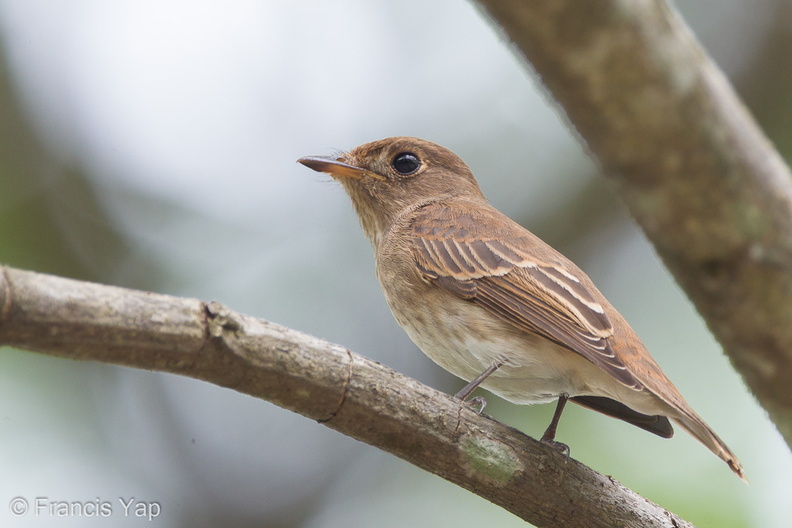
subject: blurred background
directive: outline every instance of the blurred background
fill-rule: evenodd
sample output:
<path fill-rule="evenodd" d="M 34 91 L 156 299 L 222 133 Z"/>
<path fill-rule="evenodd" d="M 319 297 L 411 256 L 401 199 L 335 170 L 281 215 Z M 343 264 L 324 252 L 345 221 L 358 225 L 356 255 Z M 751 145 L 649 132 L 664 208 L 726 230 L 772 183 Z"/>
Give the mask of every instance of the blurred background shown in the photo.
<path fill-rule="evenodd" d="M 469 163 L 491 202 L 579 263 L 627 318 L 686 398 L 741 457 L 752 485 L 745 486 L 721 462 L 683 432 L 667 441 L 574 405 L 564 414 L 557 437 L 571 446 L 572 455 L 699 526 L 787 528 L 792 512 L 791 454 L 681 292 L 534 77 L 472 3 L 441 0 L 336 1 L 0 0 L 0 263 L 98 282 L 223 302 L 232 308 L 337 342 L 451 394 L 464 385 L 423 357 L 392 319 L 375 279 L 372 253 L 346 195 L 331 179 L 294 163 L 302 155 L 326 154 L 392 135 L 416 135 L 448 146 Z M 0 351 L 0 526 L 111 526 L 332 528 L 337 527 L 525 527 L 525 523 L 490 503 L 398 459 L 268 403 L 199 381 L 163 374 L 57 359 L 5 348 Z M 787 158 L 792 152 L 792 9 L 787 1 L 678 2 L 680 11 Z M 534 436 L 542 434 L 555 405 L 516 407 L 489 394 L 487 413 Z M 95 521 L 34 511 L 37 496 L 49 501 L 112 502 L 113 517 Z M 151 522 L 124 513 L 118 499 L 159 503 L 159 516 Z M 29 514 L 15 517 L 8 506 L 16 496 L 31 502 Z"/>

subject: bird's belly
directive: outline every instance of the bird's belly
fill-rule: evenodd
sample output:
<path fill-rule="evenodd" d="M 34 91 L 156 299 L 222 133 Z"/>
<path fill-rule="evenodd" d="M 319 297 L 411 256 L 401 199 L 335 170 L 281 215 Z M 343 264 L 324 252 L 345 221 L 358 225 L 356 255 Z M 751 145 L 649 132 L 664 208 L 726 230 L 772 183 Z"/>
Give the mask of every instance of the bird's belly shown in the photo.
<path fill-rule="evenodd" d="M 414 303 L 411 307 L 392 310 L 397 320 L 415 344 L 433 361 L 451 373 L 467 381 L 472 380 L 494 363 L 502 363 L 501 367 L 488 377 L 481 386 L 509 401 L 520 404 L 542 403 L 554 400 L 561 394 L 578 395 L 593 393 L 588 384 L 592 376 L 587 372 L 593 369 L 595 378 L 610 378 L 605 373 L 579 355 L 542 338 L 517 329 L 471 303 L 450 297 L 446 303 L 430 303 L 442 309 L 429 309 L 426 303 Z M 602 381 L 617 383 L 613 378 Z"/>

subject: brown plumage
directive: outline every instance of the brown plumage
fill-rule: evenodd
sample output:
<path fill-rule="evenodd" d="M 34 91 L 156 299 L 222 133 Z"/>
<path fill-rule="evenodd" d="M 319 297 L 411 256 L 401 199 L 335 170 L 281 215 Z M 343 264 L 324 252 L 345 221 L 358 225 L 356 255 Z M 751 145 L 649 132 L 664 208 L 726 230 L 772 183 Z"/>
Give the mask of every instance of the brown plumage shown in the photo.
<path fill-rule="evenodd" d="M 315 170 L 329 173 L 343 185 L 351 197 L 376 256 L 377 274 L 394 316 L 415 343 L 436 363 L 470 383 L 457 395 L 464 399 L 479 385 L 515 403 L 526 404 L 559 400 L 556 414 L 542 440 L 554 443 L 555 427 L 566 399 L 628 422 L 663 437 L 672 437 L 671 418 L 727 463 L 738 476 L 745 479 L 738 459 L 684 400 L 619 313 L 608 302 L 582 270 L 531 233 L 489 205 L 468 167 L 452 151 L 418 138 L 394 137 L 363 145 L 337 158 L 307 157 L 298 161 Z"/>

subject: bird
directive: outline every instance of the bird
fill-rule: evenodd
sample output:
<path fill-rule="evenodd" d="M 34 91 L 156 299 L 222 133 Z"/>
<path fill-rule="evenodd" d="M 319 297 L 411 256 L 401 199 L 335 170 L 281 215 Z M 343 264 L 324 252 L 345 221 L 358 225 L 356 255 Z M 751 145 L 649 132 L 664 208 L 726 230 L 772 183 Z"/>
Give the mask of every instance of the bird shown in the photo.
<path fill-rule="evenodd" d="M 624 421 L 666 439 L 673 436 L 672 420 L 724 461 L 736 475 L 747 482 L 742 466 L 732 451 L 686 402 L 627 322 L 576 264 L 487 202 L 470 168 L 454 152 L 433 142 L 413 137 L 392 137 L 361 145 L 336 155 L 301 157 L 298 162 L 316 171 L 326 173 L 340 183 L 350 197 L 375 254 L 376 275 L 393 316 L 415 344 L 439 366 L 469 383 L 454 396 L 464 401 L 480 386 L 514 404 L 557 403 L 553 418 L 540 440 L 568 453 L 568 446 L 555 440 L 557 425 L 567 401 Z"/>

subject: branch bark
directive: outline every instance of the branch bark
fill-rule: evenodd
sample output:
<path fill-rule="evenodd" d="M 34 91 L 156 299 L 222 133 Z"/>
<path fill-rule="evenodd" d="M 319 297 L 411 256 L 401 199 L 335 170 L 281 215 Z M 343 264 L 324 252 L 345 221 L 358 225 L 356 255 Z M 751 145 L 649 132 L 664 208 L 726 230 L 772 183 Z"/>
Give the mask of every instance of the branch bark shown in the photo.
<path fill-rule="evenodd" d="M 530 63 L 619 190 L 627 206 L 664 261 L 697 308 L 739 372 L 787 441 L 792 447 L 792 319 L 792 179 L 788 168 L 756 125 L 723 76 L 675 12 L 663 0 L 530 0 L 478 0 Z"/>
<path fill-rule="evenodd" d="M 539 527 L 622 528 L 687 527 L 693 526 L 614 481 L 511 428 L 474 411 L 450 397 L 339 346 L 281 326 L 232 311 L 223 305 L 79 281 L 10 268 L 0 268 L 0 344 L 67 358 L 96 361 L 184 375 L 264 399 L 315 420 L 346 435 L 389 452 L 478 494 Z"/>

